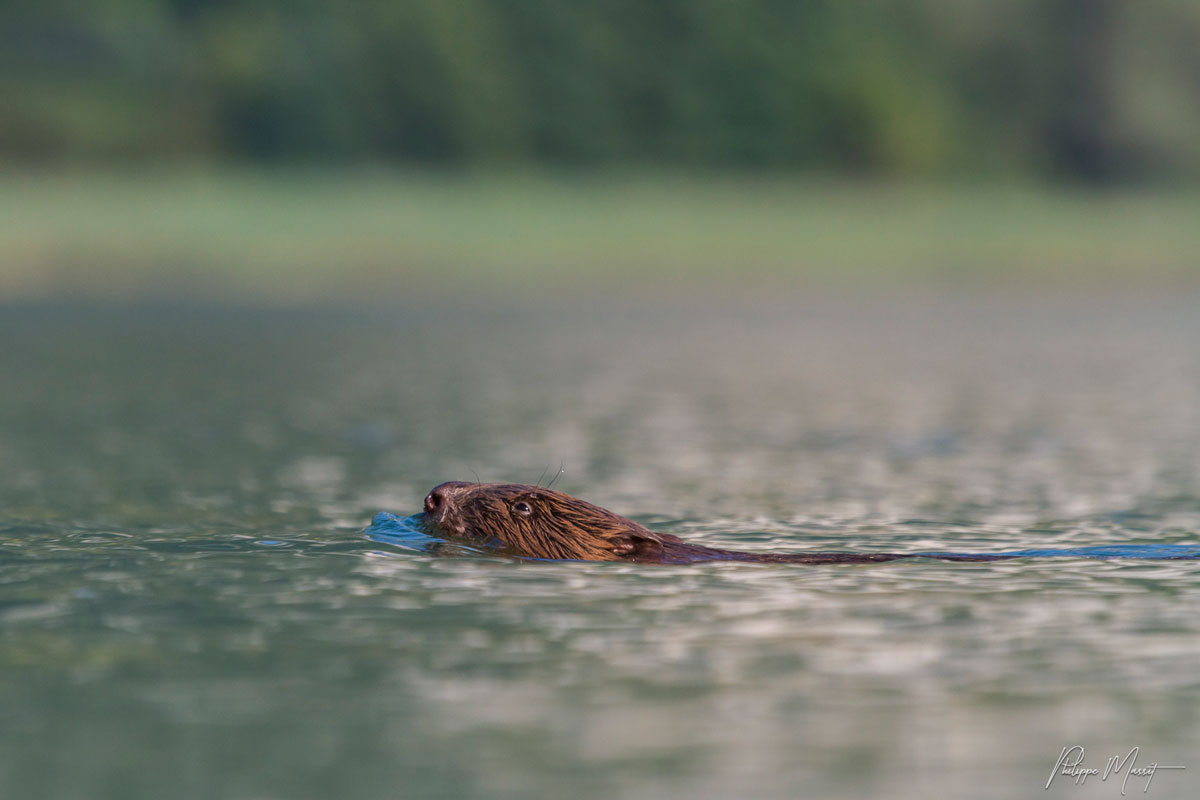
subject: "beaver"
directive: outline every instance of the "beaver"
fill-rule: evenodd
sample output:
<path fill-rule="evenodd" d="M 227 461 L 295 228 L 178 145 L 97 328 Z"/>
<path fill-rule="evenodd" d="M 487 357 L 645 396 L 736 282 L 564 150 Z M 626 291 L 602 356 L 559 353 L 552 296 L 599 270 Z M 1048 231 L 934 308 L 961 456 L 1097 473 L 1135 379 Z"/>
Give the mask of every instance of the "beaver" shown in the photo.
<path fill-rule="evenodd" d="M 616 561 L 669 564 L 716 561 L 817 564 L 874 563 L 921 557 L 955 561 L 990 561 L 1013 557 L 1001 555 L 816 552 L 812 553 L 759 553 L 715 548 L 689 543 L 674 535 L 656 532 L 612 512 L 557 490 L 520 484 L 451 482 L 437 485 L 424 499 L 424 522 L 449 537 L 476 542 L 516 557 L 551 560 Z"/>

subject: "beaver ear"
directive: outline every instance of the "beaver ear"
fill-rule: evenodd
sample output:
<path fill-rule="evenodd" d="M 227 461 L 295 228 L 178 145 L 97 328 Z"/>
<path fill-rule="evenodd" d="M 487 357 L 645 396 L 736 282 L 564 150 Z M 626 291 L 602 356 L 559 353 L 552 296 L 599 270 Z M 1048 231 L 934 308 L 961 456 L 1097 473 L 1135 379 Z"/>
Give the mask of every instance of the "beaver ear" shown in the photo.
<path fill-rule="evenodd" d="M 661 559 L 663 552 L 663 542 L 658 536 L 649 533 L 633 532 L 624 532 L 611 539 L 613 553 L 621 558 L 635 560 L 656 560 Z"/>

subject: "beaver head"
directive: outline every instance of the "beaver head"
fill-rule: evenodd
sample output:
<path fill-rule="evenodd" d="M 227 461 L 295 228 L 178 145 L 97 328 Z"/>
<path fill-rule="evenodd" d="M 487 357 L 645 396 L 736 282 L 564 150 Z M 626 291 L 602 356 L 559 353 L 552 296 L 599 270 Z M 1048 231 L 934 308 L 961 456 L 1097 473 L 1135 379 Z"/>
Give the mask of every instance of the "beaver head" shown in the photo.
<path fill-rule="evenodd" d="M 448 536 L 470 540 L 507 550 L 516 555 L 533 558 L 599 561 L 651 561 L 662 560 L 664 543 L 683 543 L 677 537 L 657 533 L 607 510 L 558 491 L 529 485 L 446 482 L 435 487 L 424 500 L 425 520 Z"/>

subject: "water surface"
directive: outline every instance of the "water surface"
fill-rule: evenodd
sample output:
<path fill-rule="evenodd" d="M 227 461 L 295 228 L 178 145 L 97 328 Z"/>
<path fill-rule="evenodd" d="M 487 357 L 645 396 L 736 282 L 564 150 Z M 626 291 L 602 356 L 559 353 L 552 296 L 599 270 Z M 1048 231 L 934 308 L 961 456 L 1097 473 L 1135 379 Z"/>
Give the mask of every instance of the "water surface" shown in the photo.
<path fill-rule="evenodd" d="M 0 309 L 0 788 L 11 798 L 743 797 L 1120 796 L 1114 781 L 1044 785 L 1063 746 L 1085 745 L 1089 767 L 1140 745 L 1142 760 L 1189 767 L 1156 775 L 1148 795 L 1194 798 L 1200 778 L 1200 562 L 1060 557 L 973 564 L 919 561 L 860 566 L 520 563 L 461 550 L 439 557 L 364 532 L 376 513 L 413 514 L 430 487 L 448 479 L 530 482 L 565 465 L 558 487 L 648 524 L 709 545 L 742 549 L 985 552 L 1200 545 L 1200 296 L 1165 293 L 808 295 L 762 300 L 427 302 L 382 309 L 275 310 L 151 305 L 130 308 L 30 305 Z"/>

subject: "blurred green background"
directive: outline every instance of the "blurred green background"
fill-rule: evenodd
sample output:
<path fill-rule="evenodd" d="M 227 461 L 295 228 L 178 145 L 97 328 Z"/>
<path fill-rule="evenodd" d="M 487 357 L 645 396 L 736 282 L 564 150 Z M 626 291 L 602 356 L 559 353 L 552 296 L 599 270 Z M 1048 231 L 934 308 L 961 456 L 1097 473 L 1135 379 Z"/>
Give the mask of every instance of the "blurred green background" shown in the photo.
<path fill-rule="evenodd" d="M 680 278 L 712 285 L 933 279 L 1064 280 L 1195 276 L 1200 237 L 1200 5 L 1190 0 L 907 0 L 815 2 L 672 0 L 565 3 L 542 0 L 360 0 L 337 4 L 292 0 L 97 0 L 82 6 L 57 0 L 9 0 L 0 7 L 0 295 L 249 294 L 283 301 L 484 286 L 678 285 Z"/>

